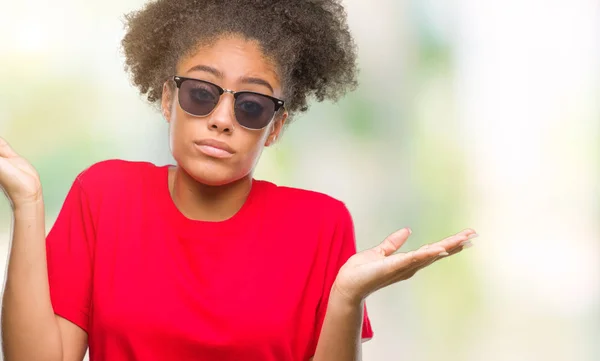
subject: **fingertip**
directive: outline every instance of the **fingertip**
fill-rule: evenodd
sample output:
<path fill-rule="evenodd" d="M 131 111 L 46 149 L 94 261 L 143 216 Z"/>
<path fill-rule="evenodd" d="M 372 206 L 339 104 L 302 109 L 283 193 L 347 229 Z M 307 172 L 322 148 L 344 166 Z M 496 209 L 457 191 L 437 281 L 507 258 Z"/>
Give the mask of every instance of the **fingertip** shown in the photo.
<path fill-rule="evenodd" d="M 471 228 L 468 228 L 464 230 L 463 229 L 462 233 L 472 234 L 476 234 L 476 231 L 475 230 Z"/>
<path fill-rule="evenodd" d="M 401 239 L 402 241 L 400 242 L 404 243 L 409 236 L 410 236 L 411 232 L 410 228 L 406 227 L 402 228 L 389 235 L 388 238 L 397 239 Z"/>
<path fill-rule="evenodd" d="M 470 240 L 475 238 L 479 236 L 479 234 L 478 234 L 474 232 L 475 233 L 472 233 L 466 238 Z"/>
<path fill-rule="evenodd" d="M 468 241 L 463 242 L 459 245 L 464 249 L 469 248 L 473 246 L 473 243 L 472 242 L 468 240 Z"/>
<path fill-rule="evenodd" d="M 0 156 L 7 157 L 11 157 L 16 156 L 16 152 L 14 151 L 6 140 L 0 137 Z"/>

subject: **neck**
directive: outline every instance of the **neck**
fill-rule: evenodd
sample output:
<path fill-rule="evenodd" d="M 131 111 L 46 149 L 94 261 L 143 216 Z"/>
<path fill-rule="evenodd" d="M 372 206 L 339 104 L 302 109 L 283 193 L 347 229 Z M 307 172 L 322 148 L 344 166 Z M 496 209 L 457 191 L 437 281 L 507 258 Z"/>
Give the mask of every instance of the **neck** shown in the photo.
<path fill-rule="evenodd" d="M 232 217 L 241 209 L 249 194 L 252 184 L 252 175 L 250 174 L 238 180 L 228 184 L 217 186 L 211 186 L 200 183 L 194 179 L 184 170 L 178 166 L 169 170 L 169 188 L 173 201 L 182 214 L 188 218 L 193 220 L 217 222 L 226 220 Z"/>

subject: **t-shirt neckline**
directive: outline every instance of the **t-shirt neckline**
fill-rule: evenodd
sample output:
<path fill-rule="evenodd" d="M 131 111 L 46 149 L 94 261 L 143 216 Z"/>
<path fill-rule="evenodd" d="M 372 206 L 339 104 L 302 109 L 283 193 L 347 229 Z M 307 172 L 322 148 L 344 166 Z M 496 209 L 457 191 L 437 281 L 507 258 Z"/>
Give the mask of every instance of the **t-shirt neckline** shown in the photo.
<path fill-rule="evenodd" d="M 174 165 L 166 165 L 159 168 L 160 172 L 160 183 L 159 187 L 162 201 L 160 206 L 164 207 L 168 217 L 175 227 L 179 235 L 188 238 L 198 239 L 200 237 L 215 235 L 221 235 L 230 233 L 242 226 L 255 201 L 259 186 L 259 182 L 253 178 L 250 192 L 241 208 L 230 218 L 222 221 L 212 221 L 194 220 L 187 217 L 178 209 L 171 196 L 169 186 L 169 169 Z"/>

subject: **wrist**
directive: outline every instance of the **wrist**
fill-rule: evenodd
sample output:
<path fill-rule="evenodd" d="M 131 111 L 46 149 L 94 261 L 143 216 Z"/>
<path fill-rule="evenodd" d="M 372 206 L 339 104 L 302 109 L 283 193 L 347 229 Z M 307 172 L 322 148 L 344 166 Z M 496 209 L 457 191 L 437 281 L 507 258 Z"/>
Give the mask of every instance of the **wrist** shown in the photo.
<path fill-rule="evenodd" d="M 359 296 L 352 295 L 351 293 L 347 292 L 340 288 L 338 284 L 334 282 L 333 286 L 330 293 L 330 303 L 336 304 L 341 306 L 356 307 L 362 307 L 364 302 L 364 298 Z"/>
<path fill-rule="evenodd" d="M 32 199 L 31 201 L 14 203 L 13 210 L 15 219 L 30 219 L 35 218 L 41 215 L 43 216 L 44 209 L 44 205 L 43 198 L 39 197 L 40 198 Z"/>

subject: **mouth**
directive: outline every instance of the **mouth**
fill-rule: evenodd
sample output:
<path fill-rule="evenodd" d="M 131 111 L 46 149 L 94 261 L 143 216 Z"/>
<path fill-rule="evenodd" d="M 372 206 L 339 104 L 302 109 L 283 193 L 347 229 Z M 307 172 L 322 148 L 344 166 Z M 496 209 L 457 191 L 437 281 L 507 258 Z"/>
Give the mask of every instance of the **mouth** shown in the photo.
<path fill-rule="evenodd" d="M 194 141 L 195 147 L 202 153 L 208 156 L 215 158 L 220 158 L 222 159 L 227 158 L 231 158 L 235 153 L 231 147 L 225 143 L 211 139 L 203 139 L 205 140 Z"/>

